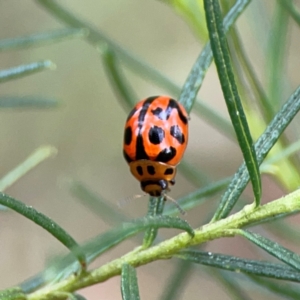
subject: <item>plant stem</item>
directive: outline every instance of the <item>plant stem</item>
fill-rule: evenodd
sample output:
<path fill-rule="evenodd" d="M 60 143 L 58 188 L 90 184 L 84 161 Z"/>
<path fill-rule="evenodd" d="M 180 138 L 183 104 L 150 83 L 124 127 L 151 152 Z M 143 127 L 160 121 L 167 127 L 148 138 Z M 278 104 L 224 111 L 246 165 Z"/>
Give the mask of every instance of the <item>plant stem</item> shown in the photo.
<path fill-rule="evenodd" d="M 73 292 L 79 289 L 105 281 L 112 277 L 120 274 L 124 263 L 130 264 L 131 266 L 136 267 L 147 264 L 155 260 L 171 258 L 173 254 L 180 250 L 190 246 L 199 244 L 222 237 L 230 237 L 235 235 L 235 229 L 241 228 L 255 223 L 266 218 L 275 217 L 280 214 L 292 212 L 296 210 L 300 210 L 300 189 L 288 195 L 259 207 L 254 208 L 253 204 L 245 206 L 244 209 L 224 219 L 206 225 L 196 230 L 194 238 L 191 238 L 187 233 L 182 233 L 174 237 L 148 249 L 136 249 L 122 257 L 114 260 L 94 270 L 78 276 L 73 276 L 53 285 L 46 287 L 27 296 L 29 300 L 41 300 L 54 298 L 57 293 L 64 292 Z"/>

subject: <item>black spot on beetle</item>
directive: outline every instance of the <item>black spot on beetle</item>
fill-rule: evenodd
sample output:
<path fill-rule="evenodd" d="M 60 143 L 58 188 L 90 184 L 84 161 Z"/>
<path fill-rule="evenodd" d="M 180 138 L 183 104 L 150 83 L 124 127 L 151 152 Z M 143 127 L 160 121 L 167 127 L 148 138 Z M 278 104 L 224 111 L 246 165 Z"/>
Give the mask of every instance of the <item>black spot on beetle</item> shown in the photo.
<path fill-rule="evenodd" d="M 147 170 L 150 175 L 154 175 L 155 173 L 155 168 L 152 166 L 147 166 Z"/>
<path fill-rule="evenodd" d="M 166 148 L 159 153 L 155 160 L 157 161 L 166 163 L 167 162 L 174 158 L 176 155 L 176 149 L 172 147 L 168 148 Z"/>
<path fill-rule="evenodd" d="M 132 131 L 131 127 L 127 127 L 125 130 L 124 135 L 124 142 L 126 145 L 130 145 L 130 144 L 132 140 Z"/>
<path fill-rule="evenodd" d="M 141 166 L 137 166 L 136 170 L 137 170 L 138 173 L 141 177 L 143 174 L 143 170 Z"/>
<path fill-rule="evenodd" d="M 148 134 L 150 142 L 155 145 L 160 144 L 163 140 L 165 135 L 164 130 L 160 127 L 156 126 L 152 126 L 154 127 L 151 127 Z"/>
<path fill-rule="evenodd" d="M 147 113 L 148 109 L 150 105 L 157 97 L 158 96 L 154 96 L 152 97 L 148 97 L 144 102 L 139 114 L 138 119 L 139 128 L 141 128 L 143 125 L 144 120 Z"/>
<path fill-rule="evenodd" d="M 164 175 L 169 175 L 173 174 L 174 170 L 171 168 L 167 168 L 164 173 Z"/>
<path fill-rule="evenodd" d="M 181 144 L 183 144 L 185 142 L 185 138 L 178 125 L 173 125 L 175 126 L 171 126 L 170 131 L 171 135 Z"/>
<path fill-rule="evenodd" d="M 155 97 L 150 97 L 145 100 L 139 114 L 138 119 L 138 126 L 139 130 L 136 142 L 136 160 L 145 159 L 149 159 L 144 146 L 144 142 L 141 134 L 141 130 L 143 126 L 144 120 L 147 113 L 148 109 L 150 105 L 157 97 L 158 96 L 153 96 Z"/>
<path fill-rule="evenodd" d="M 136 160 L 147 159 L 149 159 L 149 157 L 146 152 L 145 149 L 142 136 L 140 135 L 138 135 L 136 141 Z"/>
<path fill-rule="evenodd" d="M 188 119 L 187 118 L 182 111 L 176 100 L 172 99 L 170 99 L 169 104 L 167 110 L 169 110 L 176 109 L 178 112 L 179 117 L 184 124 L 187 124 L 188 123 Z"/>
<path fill-rule="evenodd" d="M 155 108 L 157 109 L 151 110 L 152 114 L 159 118 L 160 119 L 162 119 L 162 115 L 163 109 L 159 107 Z"/>

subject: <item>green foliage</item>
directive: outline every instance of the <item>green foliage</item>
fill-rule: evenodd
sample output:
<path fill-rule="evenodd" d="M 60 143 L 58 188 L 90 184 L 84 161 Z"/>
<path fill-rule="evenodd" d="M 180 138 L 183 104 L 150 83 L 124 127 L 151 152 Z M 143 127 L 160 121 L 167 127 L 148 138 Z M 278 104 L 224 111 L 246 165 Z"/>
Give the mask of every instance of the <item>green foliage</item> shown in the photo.
<path fill-rule="evenodd" d="M 136 270 L 128 264 L 124 264 L 122 268 L 121 279 L 121 284 L 122 298 L 125 300 L 138 300 L 140 299 L 138 286 Z"/>
<path fill-rule="evenodd" d="M 212 50 L 218 73 L 223 92 L 227 107 L 241 150 L 243 154 L 245 163 L 252 183 L 255 199 L 256 206 L 260 205 L 261 191 L 261 182 L 256 154 L 246 118 L 236 84 L 231 63 L 222 21 L 221 9 L 218 1 L 208 0 L 204 0 L 204 4 L 206 15 L 207 25 L 209 33 Z"/>
<path fill-rule="evenodd" d="M 299 273 L 295 270 L 284 265 L 255 260 L 243 259 L 236 257 L 225 255 L 208 252 L 203 252 L 195 250 L 185 250 L 176 255 L 176 256 L 185 260 L 203 265 L 211 266 L 235 272 L 239 272 L 264 276 L 269 278 L 273 278 L 285 280 L 289 280 L 299 282 Z"/>
<path fill-rule="evenodd" d="M 107 77 L 116 96 L 123 108 L 128 111 L 138 99 L 133 88 L 125 75 L 125 68 L 176 96 L 189 113 L 194 112 L 225 136 L 236 142 L 245 160 L 233 175 L 215 180 L 186 161 L 177 170 L 196 187 L 194 191 L 181 197 L 178 201 L 180 207 L 186 211 L 201 209 L 222 191 L 223 195 L 204 221 L 199 218 L 195 228 L 178 216 L 179 210 L 171 203 L 165 203 L 164 197 L 158 198 L 150 197 L 147 216 L 134 220 L 117 210 L 108 201 L 91 190 L 80 181 L 72 180 L 68 182 L 69 191 L 82 204 L 107 223 L 115 227 L 83 243 L 77 243 L 69 233 L 46 215 L 3 192 L 40 163 L 54 154 L 56 150 L 50 146 L 41 147 L 0 180 L 0 202 L 2 210 L 13 210 L 45 229 L 69 250 L 68 254 L 59 257 L 40 273 L 15 287 L 0 291 L 0 299 L 85 299 L 77 291 L 83 288 L 103 282 L 114 276 L 121 276 L 121 292 L 123 299 L 140 299 L 136 268 L 163 259 L 169 259 L 177 265 L 160 299 L 177 299 L 193 271 L 195 276 L 203 271 L 227 291 L 233 299 L 250 299 L 248 288 L 261 288 L 270 296 L 278 294 L 287 299 L 299 299 L 300 289 L 291 284 L 281 286 L 282 281 L 300 282 L 300 260 L 298 254 L 272 240 L 274 235 L 285 238 L 291 242 L 298 238 L 298 231 L 284 220 L 288 216 L 297 214 L 300 210 L 300 192 L 297 188 L 300 181 L 299 162 L 297 157 L 291 156 L 299 150 L 299 141 L 288 143 L 284 132 L 300 110 L 300 86 L 291 92 L 288 99 L 284 99 L 282 90 L 287 87 L 284 69 L 287 64 L 287 53 L 286 40 L 289 30 L 288 22 L 293 20 L 299 25 L 300 15 L 291 0 L 277 1 L 271 24 L 272 35 L 268 43 L 268 54 L 265 58 L 269 70 L 264 75 L 268 86 L 265 90 L 255 73 L 251 61 L 244 50 L 242 40 L 234 25 L 239 16 L 243 15 L 251 0 L 224 1 L 212 0 L 192 0 L 163 1 L 185 17 L 200 38 L 209 36 L 209 40 L 197 58 L 182 88 L 132 53 L 126 50 L 96 28 L 78 18 L 68 9 L 61 6 L 59 1 L 47 0 L 35 0 L 44 10 L 68 27 L 57 30 L 0 41 L 0 52 L 42 46 L 75 38 L 79 38 L 92 45 L 101 57 Z M 270 256 L 260 258 L 261 252 L 253 253 L 258 257 L 254 259 L 204 251 L 195 248 L 216 239 L 241 236 L 255 249 L 261 249 L 281 263 L 270 261 Z M 230 118 L 230 122 L 217 111 L 197 98 L 207 71 L 214 59 L 219 79 Z M 12 96 L 0 98 L 0 108 L 42 108 L 57 107 L 58 101 L 38 96 Z M 48 69 L 53 69 L 54 64 L 47 59 L 0 71 L 0 84 Z M 287 196 L 261 204 L 262 185 L 260 177 L 263 172 L 271 174 L 280 187 L 287 190 Z M 89 265 L 99 257 L 131 237 L 135 237 L 140 246 L 115 259 L 92 268 Z M 241 196 L 250 180 L 252 184 L 254 199 L 247 206 Z M 160 235 L 160 228 L 180 229 L 184 232 L 167 239 Z M 244 229 L 265 224 L 265 236 Z M 255 106 L 247 95 L 247 86 L 241 82 L 243 77 L 255 96 Z M 204 15 L 209 33 L 204 32 Z M 143 240 L 137 235 L 144 232 Z M 237 212 L 230 215 L 235 207 Z M 240 280 L 247 281 L 245 286 Z"/>
<path fill-rule="evenodd" d="M 55 65 L 50 61 L 46 60 L 45 61 L 41 61 L 32 63 L 30 64 L 22 65 L 8 69 L 0 71 L 0 83 L 2 83 L 13 79 L 17 79 L 38 72 L 48 69 L 55 69 Z"/>

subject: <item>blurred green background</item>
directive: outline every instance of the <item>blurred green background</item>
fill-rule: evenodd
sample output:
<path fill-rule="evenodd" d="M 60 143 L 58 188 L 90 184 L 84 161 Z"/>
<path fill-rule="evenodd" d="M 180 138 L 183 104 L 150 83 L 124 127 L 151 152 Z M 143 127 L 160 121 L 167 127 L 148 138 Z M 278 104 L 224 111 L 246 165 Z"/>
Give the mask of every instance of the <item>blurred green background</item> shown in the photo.
<path fill-rule="evenodd" d="M 4 109 L 0 110 L 1 167 L 0 174 L 4 175 L 42 144 L 50 144 L 58 148 L 58 156 L 41 164 L 9 189 L 7 193 L 51 217 L 80 242 L 105 231 L 110 226 L 74 199 L 70 194 L 67 183 L 69 179 L 77 179 L 108 200 L 119 210 L 136 218 L 146 215 L 148 198 L 136 199 L 120 209 L 117 204 L 123 199 L 140 193 L 139 184 L 131 175 L 122 155 L 123 126 L 127 115 L 114 94 L 106 77 L 99 54 L 88 44 L 79 38 L 47 46 L 1 53 L 0 58 L 1 69 L 45 59 L 51 59 L 57 66 L 56 71 L 46 71 L 1 85 L 0 96 L 15 95 L 40 95 L 44 97 L 57 98 L 61 103 L 59 107 L 48 109 Z M 104 32 L 110 37 L 179 84 L 183 84 L 202 46 L 186 23 L 167 5 L 159 1 L 122 0 L 98 1 L 64 0 L 63 5 Z M 53 255 L 66 252 L 62 245 L 46 232 L 31 222 L 15 213 L 3 212 L 0 217 L 0 269 L 0 289 L 12 286 L 44 269 L 47 259 Z M 186 160 L 215 179 L 233 174 L 242 161 L 242 156 L 237 146 L 192 113 L 189 145 L 185 155 Z M 11 0 L 0 2 L 0 13 L 1 39 L 26 35 L 65 27 L 34 2 L 29 0 Z M 264 84 L 264 54 L 268 34 L 269 18 L 273 8 L 270 4 L 256 0 L 252 3 L 237 23 L 242 33 L 246 49 Z M 143 299 L 157 299 L 175 265 L 167 261 L 154 263 L 138 269 L 141 294 Z M 202 273 L 186 286 L 182 299 L 199 299 L 199 285 L 204 299 L 231 299 L 223 290 Z M 227 117 L 227 113 L 215 69 L 211 66 L 199 96 Z M 82 293 L 91 299 L 121 299 L 118 276 L 103 284 L 87 289 Z M 213 242 L 208 249 L 238 255 L 242 250 L 244 257 L 253 257 L 246 244 L 240 245 L 238 238 Z M 145 81 L 125 69 L 125 73 L 140 98 L 158 94 L 167 93 L 153 84 Z M 292 45 L 287 73 L 289 83 L 283 93 L 285 98 L 299 81 L 295 74 L 299 68 L 298 50 L 299 40 L 297 45 Z M 175 199 L 196 188 L 179 174 L 176 184 L 170 194 Z M 103 257 L 101 263 L 123 254 L 128 250 L 136 246 L 135 242 L 127 242 Z M 264 197 L 272 199 L 282 193 L 269 180 L 265 178 Z M 188 214 L 186 218 L 193 225 L 206 218 L 206 211 L 202 209 Z M 295 28 L 290 34 L 299 35 L 299 29 Z M 265 32 L 256 30 L 264 26 Z M 171 231 L 163 231 L 169 236 Z"/>

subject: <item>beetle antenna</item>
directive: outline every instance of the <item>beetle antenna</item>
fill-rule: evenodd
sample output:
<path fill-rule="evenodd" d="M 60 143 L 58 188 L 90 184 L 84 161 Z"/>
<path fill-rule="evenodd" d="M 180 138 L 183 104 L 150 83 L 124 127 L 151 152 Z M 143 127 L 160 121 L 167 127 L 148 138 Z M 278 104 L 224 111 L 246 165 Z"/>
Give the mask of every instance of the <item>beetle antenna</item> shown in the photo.
<path fill-rule="evenodd" d="M 123 208 L 131 202 L 132 200 L 146 196 L 146 194 L 136 194 L 138 195 L 130 196 L 125 197 L 117 202 L 119 208 Z"/>
<path fill-rule="evenodd" d="M 170 195 L 165 194 L 166 199 L 170 200 L 176 207 L 182 215 L 186 215 L 186 211 L 182 208 L 176 200 L 169 196 Z"/>

